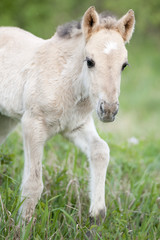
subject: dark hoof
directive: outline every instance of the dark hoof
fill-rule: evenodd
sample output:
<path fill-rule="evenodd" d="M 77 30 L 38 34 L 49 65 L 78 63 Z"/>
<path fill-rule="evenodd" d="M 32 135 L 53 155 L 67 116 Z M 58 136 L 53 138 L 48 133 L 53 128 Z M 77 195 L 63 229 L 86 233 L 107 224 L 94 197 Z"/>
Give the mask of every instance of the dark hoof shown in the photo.
<path fill-rule="evenodd" d="M 90 224 L 92 225 L 97 224 L 95 225 L 100 225 L 104 222 L 106 215 L 106 211 L 107 210 L 104 209 L 100 210 L 98 215 L 96 216 L 92 216 L 91 214 L 90 219 Z"/>

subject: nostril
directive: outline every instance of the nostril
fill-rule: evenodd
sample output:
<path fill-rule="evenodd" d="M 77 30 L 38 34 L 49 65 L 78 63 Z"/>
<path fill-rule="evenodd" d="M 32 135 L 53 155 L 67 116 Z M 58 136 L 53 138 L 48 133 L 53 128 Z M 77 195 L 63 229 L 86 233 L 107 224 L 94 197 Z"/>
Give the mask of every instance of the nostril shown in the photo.
<path fill-rule="evenodd" d="M 100 109 L 101 113 L 105 113 L 105 108 L 103 100 L 100 104 Z"/>
<path fill-rule="evenodd" d="M 103 112 L 103 106 L 102 108 L 103 103 L 101 101 L 100 106 L 100 111 Z"/>

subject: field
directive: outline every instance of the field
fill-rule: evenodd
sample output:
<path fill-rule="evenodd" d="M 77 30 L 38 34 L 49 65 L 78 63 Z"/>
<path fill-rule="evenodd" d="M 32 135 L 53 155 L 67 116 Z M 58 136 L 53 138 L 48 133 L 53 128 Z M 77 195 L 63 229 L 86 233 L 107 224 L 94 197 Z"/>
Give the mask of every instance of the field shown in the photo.
<path fill-rule="evenodd" d="M 88 190 L 88 177 L 89 167 L 85 156 L 73 145 L 58 135 L 49 141 L 46 145 L 44 153 L 43 166 L 43 171 L 44 191 L 36 209 L 35 216 L 38 219 L 30 231 L 31 224 L 26 227 L 21 233 L 21 239 L 32 239 L 36 240 L 45 239 L 87 239 L 87 233 L 91 231 L 95 239 L 115 240 L 124 239 L 146 240 L 148 239 L 155 240 L 160 239 L 160 166 L 160 139 L 159 135 L 160 103 L 160 93 L 159 95 L 160 83 L 159 78 L 160 74 L 159 61 L 160 63 L 159 47 L 156 39 L 146 39 L 134 38 L 128 46 L 130 68 L 127 68 L 123 74 L 122 79 L 120 103 L 120 111 L 115 122 L 110 124 L 101 124 L 95 116 L 96 123 L 100 136 L 109 143 L 111 153 L 111 157 L 106 180 L 106 194 L 107 216 L 105 222 L 100 226 L 94 225 L 90 226 L 88 214 L 89 205 Z M 0 147 L 0 239 L 13 239 L 16 234 L 18 218 L 17 213 L 20 206 L 19 197 L 19 192 L 23 169 L 23 151 L 21 131 L 19 126 L 13 134 L 8 138 L 4 145 Z M 136 141 L 130 141 L 133 136 Z"/>

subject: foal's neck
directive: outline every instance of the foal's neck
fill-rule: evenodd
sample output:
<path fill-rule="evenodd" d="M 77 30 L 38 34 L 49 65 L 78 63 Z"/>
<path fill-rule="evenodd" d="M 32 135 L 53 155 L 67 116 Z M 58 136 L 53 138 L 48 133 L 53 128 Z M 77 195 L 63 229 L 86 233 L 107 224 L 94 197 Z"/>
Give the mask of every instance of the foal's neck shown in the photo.
<path fill-rule="evenodd" d="M 73 105 L 80 104 L 81 102 L 85 102 L 86 99 L 88 103 L 89 93 L 89 83 L 87 73 L 87 68 L 85 60 L 85 43 L 84 39 L 82 35 L 77 36 L 70 39 L 61 38 L 59 37 L 55 34 L 56 35 L 52 38 L 50 40 L 45 48 L 45 51 L 47 48 L 47 54 L 45 54 L 45 59 L 47 59 L 52 62 L 51 64 L 53 65 L 53 61 L 59 72 L 56 78 L 59 78 L 59 82 L 61 87 L 65 86 L 63 94 L 69 95 L 67 94 L 70 93 L 70 101 L 71 99 Z M 56 51 L 56 56 L 55 54 Z"/>
<path fill-rule="evenodd" d="M 68 60 L 71 65 L 72 63 L 72 68 L 70 65 L 70 70 L 72 73 L 73 78 L 71 79 L 73 88 L 74 88 L 74 92 L 75 98 L 77 103 L 82 102 L 83 102 L 87 99 L 88 102 L 89 94 L 89 83 L 87 73 L 87 67 L 85 61 L 85 42 L 82 35 L 79 36 L 74 39 L 74 45 L 72 40 L 71 43 L 71 44 L 73 48 L 73 51 Z"/>

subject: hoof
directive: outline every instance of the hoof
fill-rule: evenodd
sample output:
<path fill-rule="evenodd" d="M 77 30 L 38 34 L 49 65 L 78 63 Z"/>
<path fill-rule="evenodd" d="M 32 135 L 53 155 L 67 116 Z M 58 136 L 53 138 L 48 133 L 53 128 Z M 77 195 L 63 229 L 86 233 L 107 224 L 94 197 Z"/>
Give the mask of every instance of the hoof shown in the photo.
<path fill-rule="evenodd" d="M 104 222 L 106 215 L 106 209 L 101 209 L 96 216 L 93 216 L 91 212 L 90 217 L 90 224 L 93 225 L 95 224 L 98 225 L 102 224 Z"/>
<path fill-rule="evenodd" d="M 21 206 L 20 211 L 19 209 L 19 214 L 21 218 L 22 222 L 22 223 L 27 224 L 31 221 L 33 216 L 34 216 L 35 206 L 36 208 L 36 203 L 33 199 L 27 198 L 26 198 Z"/>

